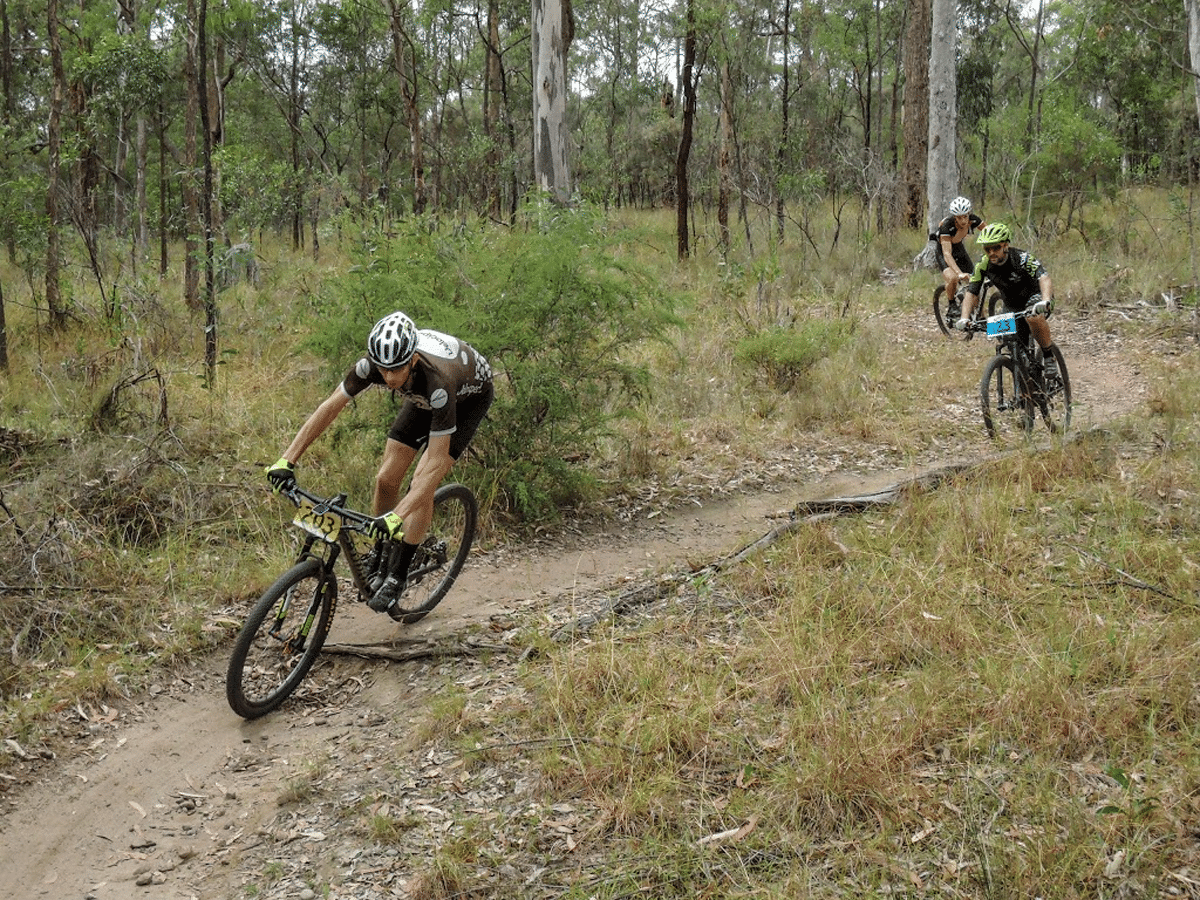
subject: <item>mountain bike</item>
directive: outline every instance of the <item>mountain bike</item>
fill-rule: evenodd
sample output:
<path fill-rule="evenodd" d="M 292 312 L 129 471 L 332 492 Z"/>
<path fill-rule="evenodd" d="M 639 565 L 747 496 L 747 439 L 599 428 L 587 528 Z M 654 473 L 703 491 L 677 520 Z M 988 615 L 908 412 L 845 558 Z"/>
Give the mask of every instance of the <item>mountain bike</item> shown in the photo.
<path fill-rule="evenodd" d="M 960 316 L 966 287 L 969 282 L 961 282 L 954 296 L 947 302 L 944 282 L 933 291 L 933 311 L 939 328 L 946 337 L 960 337 L 965 340 L 969 340 L 973 337 L 974 331 L 954 332 L 954 324 Z M 998 291 L 993 290 L 991 282 L 985 278 L 981 286 L 979 299 L 972 316 L 972 323 L 981 323 L 988 317 L 995 314 L 995 310 L 1001 299 Z"/>
<path fill-rule="evenodd" d="M 1057 345 L 1053 349 L 1059 375 L 1046 379 L 1043 369 L 1043 352 L 1021 320 L 1030 315 L 1026 310 L 990 316 L 981 324 L 968 324 L 969 331 L 984 331 L 988 338 L 997 340 L 996 353 L 985 366 L 980 383 L 980 398 L 985 427 L 990 437 L 995 438 L 1011 433 L 1031 434 L 1035 416 L 1039 412 L 1050 433 L 1063 433 L 1069 427 L 1072 408 L 1071 384 L 1065 361 Z"/>
<path fill-rule="evenodd" d="M 370 538 L 373 517 L 346 507 L 346 493 L 325 499 L 295 487 L 283 493 L 298 507 L 292 523 L 305 534 L 296 562 L 271 585 L 252 607 L 235 642 L 226 677 L 226 697 L 233 711 L 247 719 L 259 718 L 278 707 L 295 691 L 310 670 L 325 643 L 337 607 L 338 581 L 334 568 L 342 559 L 361 602 L 371 598 L 373 578 L 385 574 L 390 541 Z M 446 596 L 461 571 L 474 540 L 478 518 L 478 505 L 474 494 L 465 485 L 453 483 L 439 487 L 435 494 L 433 522 L 411 561 L 404 592 L 388 615 L 400 623 L 413 623 L 424 617 Z"/>

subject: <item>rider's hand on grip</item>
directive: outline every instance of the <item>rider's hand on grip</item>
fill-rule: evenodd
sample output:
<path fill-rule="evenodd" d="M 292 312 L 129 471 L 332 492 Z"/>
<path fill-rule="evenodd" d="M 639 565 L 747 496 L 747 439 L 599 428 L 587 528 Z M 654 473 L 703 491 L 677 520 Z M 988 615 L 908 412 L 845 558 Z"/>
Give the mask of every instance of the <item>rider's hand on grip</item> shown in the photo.
<path fill-rule="evenodd" d="M 393 512 L 389 512 L 384 515 L 375 518 L 370 525 L 368 535 L 372 538 L 378 540 L 390 539 L 397 542 L 403 537 L 402 520 Z"/>
<path fill-rule="evenodd" d="M 1032 303 L 1029 307 L 1031 314 L 1035 316 L 1044 316 L 1050 313 L 1053 308 L 1053 300 L 1042 298 L 1041 295 L 1034 295 L 1031 299 Z"/>
<path fill-rule="evenodd" d="M 965 318 L 959 318 L 955 323 L 955 328 L 960 331 L 967 331 L 968 327 L 968 320 Z"/>
<path fill-rule="evenodd" d="M 274 493 L 289 492 L 296 487 L 295 464 L 282 457 L 266 469 L 266 475 Z"/>

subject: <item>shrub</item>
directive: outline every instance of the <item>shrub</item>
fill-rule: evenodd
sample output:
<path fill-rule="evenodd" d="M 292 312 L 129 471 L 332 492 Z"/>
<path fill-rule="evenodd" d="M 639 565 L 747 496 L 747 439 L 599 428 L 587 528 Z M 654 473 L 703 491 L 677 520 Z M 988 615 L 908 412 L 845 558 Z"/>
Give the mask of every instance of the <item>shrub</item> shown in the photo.
<path fill-rule="evenodd" d="M 811 368 L 820 360 L 832 355 L 848 344 L 854 329 L 854 321 L 846 319 L 811 319 L 795 325 L 775 326 L 756 332 L 739 341 L 734 352 L 736 361 L 759 371 L 770 385 L 784 391 L 791 391 Z"/>
<path fill-rule="evenodd" d="M 621 244 L 631 236 L 612 227 L 597 212 L 586 206 L 576 209 L 530 207 L 525 232 L 445 232 L 419 225 L 365 244 L 359 264 L 339 281 L 314 346 L 343 362 L 359 351 L 371 322 L 392 309 L 405 309 L 419 325 L 457 335 L 488 357 L 496 374 L 497 398 L 471 449 L 483 469 L 474 475 L 481 493 L 517 517 L 539 516 L 584 497 L 589 481 L 580 464 L 649 385 L 646 367 L 628 361 L 630 346 L 661 335 L 673 320 L 670 303 L 653 278 L 620 256 Z"/>

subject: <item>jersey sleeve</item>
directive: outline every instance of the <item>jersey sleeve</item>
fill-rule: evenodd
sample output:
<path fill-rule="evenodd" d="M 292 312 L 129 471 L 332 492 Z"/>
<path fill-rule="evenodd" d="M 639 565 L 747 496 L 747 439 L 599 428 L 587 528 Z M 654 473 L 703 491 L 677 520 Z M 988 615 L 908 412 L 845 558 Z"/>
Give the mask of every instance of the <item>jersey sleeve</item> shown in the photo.
<path fill-rule="evenodd" d="M 973 294 L 978 297 L 982 287 L 982 283 L 986 275 L 988 266 L 988 258 L 985 256 L 976 264 L 967 287 L 967 292 Z"/>
<path fill-rule="evenodd" d="M 376 366 L 364 357 L 359 360 L 346 374 L 341 384 L 343 392 L 350 398 L 354 398 L 372 385 L 385 385 L 382 375 Z"/>

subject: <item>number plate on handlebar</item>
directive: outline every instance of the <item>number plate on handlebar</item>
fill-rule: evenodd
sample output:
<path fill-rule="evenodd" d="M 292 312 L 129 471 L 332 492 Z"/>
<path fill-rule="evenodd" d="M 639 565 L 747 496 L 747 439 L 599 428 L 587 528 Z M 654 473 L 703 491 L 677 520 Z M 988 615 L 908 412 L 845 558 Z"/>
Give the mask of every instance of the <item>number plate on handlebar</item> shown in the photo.
<path fill-rule="evenodd" d="M 994 337 L 1015 332 L 1016 328 L 1016 319 L 1012 312 L 990 317 L 986 321 L 987 328 L 986 333 L 988 337 Z"/>
<path fill-rule="evenodd" d="M 293 524 L 310 534 L 320 539 L 330 543 L 336 542 L 341 525 L 340 518 L 331 513 L 317 513 L 310 502 L 303 500 L 293 520 Z"/>

